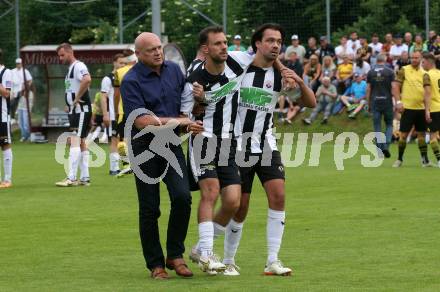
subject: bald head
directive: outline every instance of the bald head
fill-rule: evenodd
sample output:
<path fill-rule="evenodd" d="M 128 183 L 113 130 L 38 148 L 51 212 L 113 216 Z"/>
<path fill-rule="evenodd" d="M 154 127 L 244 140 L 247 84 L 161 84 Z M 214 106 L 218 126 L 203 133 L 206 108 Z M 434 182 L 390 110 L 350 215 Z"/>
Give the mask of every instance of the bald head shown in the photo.
<path fill-rule="evenodd" d="M 156 35 L 152 33 L 148 32 L 142 32 L 135 40 L 135 52 L 140 62 L 154 70 L 160 70 L 161 65 L 162 65 L 164 60 L 163 55 L 162 44 L 160 38 Z"/>

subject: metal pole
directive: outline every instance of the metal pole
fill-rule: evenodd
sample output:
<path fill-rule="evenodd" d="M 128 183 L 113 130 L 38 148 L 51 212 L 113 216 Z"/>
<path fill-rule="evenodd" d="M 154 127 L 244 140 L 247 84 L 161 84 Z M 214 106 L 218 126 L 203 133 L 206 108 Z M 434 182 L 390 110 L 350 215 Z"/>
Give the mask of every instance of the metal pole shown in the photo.
<path fill-rule="evenodd" d="M 152 32 L 161 38 L 161 7 L 160 0 L 151 0 L 152 10 Z"/>
<path fill-rule="evenodd" d="M 328 42 L 331 42 L 330 22 L 330 0 L 326 0 L 326 31 Z"/>
<path fill-rule="evenodd" d="M 19 58 L 20 56 L 20 34 L 19 15 L 19 0 L 16 0 L 15 3 L 15 17 L 16 35 L 16 57 Z"/>
<path fill-rule="evenodd" d="M 426 35 L 426 39 L 428 39 L 429 35 L 429 29 L 430 31 L 429 22 L 429 11 L 430 9 L 429 4 L 429 0 L 425 0 L 425 25 Z"/>
<path fill-rule="evenodd" d="M 227 33 L 227 0 L 223 0 L 223 28 L 226 35 Z"/>
<path fill-rule="evenodd" d="M 122 44 L 123 42 L 123 32 L 124 28 L 123 27 L 123 0 L 119 0 L 118 7 L 119 26 L 119 43 Z"/>

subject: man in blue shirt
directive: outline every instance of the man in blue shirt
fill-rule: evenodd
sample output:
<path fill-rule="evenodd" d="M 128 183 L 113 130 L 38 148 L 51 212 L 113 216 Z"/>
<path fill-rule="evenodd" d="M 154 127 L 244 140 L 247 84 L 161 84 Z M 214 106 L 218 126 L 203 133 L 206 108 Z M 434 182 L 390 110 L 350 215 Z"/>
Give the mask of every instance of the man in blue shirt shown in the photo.
<path fill-rule="evenodd" d="M 341 102 L 346 106 L 349 113 L 350 113 L 348 117 L 355 120 L 356 115 L 363 109 L 367 102 L 366 97 L 367 84 L 361 75 L 355 72 L 354 77 L 354 81 L 351 85 L 340 98 Z"/>
<path fill-rule="evenodd" d="M 135 39 L 135 51 L 139 61 L 125 76 L 121 85 L 121 93 L 123 100 L 124 112 L 127 118 L 126 127 L 131 127 L 131 137 L 128 142 L 130 158 L 135 175 L 139 204 L 139 224 L 142 247 L 147 268 L 151 270 L 151 276 L 156 279 L 167 279 L 168 275 L 164 268 L 174 269 L 178 275 L 189 278 L 193 275 L 185 263 L 182 256 L 185 250 L 184 243 L 187 232 L 191 209 L 191 195 L 189 189 L 187 169 L 179 135 L 179 125 L 188 128 L 194 124 L 189 118 L 179 118 L 181 94 L 185 83 L 185 79 L 178 65 L 164 60 L 162 45 L 160 39 L 155 34 L 143 32 Z M 163 180 L 167 187 L 171 202 L 171 208 L 167 233 L 167 259 L 165 260 L 160 242 L 158 224 L 157 220 L 160 215 L 160 180 Z M 196 131 L 199 125 L 194 125 Z"/>

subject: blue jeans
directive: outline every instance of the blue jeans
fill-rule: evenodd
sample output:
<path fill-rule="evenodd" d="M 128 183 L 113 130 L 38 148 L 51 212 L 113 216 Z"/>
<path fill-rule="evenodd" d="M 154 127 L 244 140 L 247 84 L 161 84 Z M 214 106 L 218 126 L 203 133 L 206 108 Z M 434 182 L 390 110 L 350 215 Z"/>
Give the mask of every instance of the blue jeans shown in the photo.
<path fill-rule="evenodd" d="M 18 109 L 17 112 L 18 113 L 19 125 L 21 133 L 21 138 L 25 139 L 29 139 L 30 135 L 30 131 L 28 115 L 27 109 Z"/>
<path fill-rule="evenodd" d="M 383 116 L 386 128 L 385 131 L 386 143 L 377 143 L 377 147 L 381 149 L 382 150 L 388 150 L 390 143 L 391 145 L 393 126 L 393 110 L 392 108 L 388 108 L 381 110 L 373 109 L 372 108 L 374 132 L 382 132 L 382 124 L 381 126 L 382 116 Z M 378 139 L 377 136 L 376 139 Z"/>

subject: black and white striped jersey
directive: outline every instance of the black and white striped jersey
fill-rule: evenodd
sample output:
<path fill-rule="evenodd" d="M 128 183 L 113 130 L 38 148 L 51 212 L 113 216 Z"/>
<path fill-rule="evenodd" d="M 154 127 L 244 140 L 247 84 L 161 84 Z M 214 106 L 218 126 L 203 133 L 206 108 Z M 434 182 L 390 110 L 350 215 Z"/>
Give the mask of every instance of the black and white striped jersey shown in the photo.
<path fill-rule="evenodd" d="M 110 73 L 110 74 L 104 77 L 101 82 L 101 92 L 107 94 L 107 110 L 109 113 L 109 117 L 111 121 L 115 121 L 116 119 L 115 115 L 114 102 L 114 81 L 115 77 L 113 73 Z"/>
<path fill-rule="evenodd" d="M 277 150 L 276 145 L 276 140 L 272 132 L 273 124 L 273 113 L 282 88 L 282 80 L 281 73 L 272 67 L 268 68 L 262 68 L 251 65 L 247 70 L 241 84 L 240 95 L 241 99 L 239 105 L 239 116 L 241 124 L 239 144 L 243 143 L 242 140 L 246 140 L 244 145 L 247 152 L 256 153 L 262 153 L 264 148 L 265 141 L 272 151 Z"/>
<path fill-rule="evenodd" d="M 90 74 L 86 66 L 83 62 L 77 60 L 69 66 L 68 72 L 65 78 L 65 99 L 66 103 L 69 108 L 69 113 L 91 112 L 91 104 L 90 100 L 89 91 L 87 90 L 84 95 L 80 99 L 84 101 L 74 107 L 72 102 L 75 100 L 75 96 L 78 91 L 80 87 L 80 83 L 84 76 Z"/>
<path fill-rule="evenodd" d="M 8 69 L 4 66 L 0 64 L 0 82 L 4 88 L 8 90 L 8 89 L 11 90 L 13 85 L 12 78 L 12 71 Z M 10 99 L 6 97 L 2 96 L 1 97 L 0 110 L 1 118 L 1 122 L 4 123 L 9 121 L 10 107 Z"/>
<path fill-rule="evenodd" d="M 206 107 L 203 115 L 194 118 L 202 121 L 205 131 L 201 134 L 206 137 L 213 137 L 214 135 L 219 138 L 223 138 L 238 137 L 240 128 L 237 116 L 239 99 L 239 88 L 246 69 L 254 58 L 245 52 L 228 52 L 228 57 L 225 63 L 225 69 L 223 73 L 218 75 L 211 75 L 205 68 L 204 62 L 195 69 L 188 78 L 182 95 L 181 112 L 191 115 L 190 114 L 194 105 L 194 99 L 192 93 L 193 83 L 196 82 L 202 85 L 205 91 L 205 99 Z"/>
<path fill-rule="evenodd" d="M 196 68 L 200 66 L 203 62 L 203 61 L 197 58 L 193 60 L 187 69 L 186 76 L 187 77 L 189 77 Z"/>

